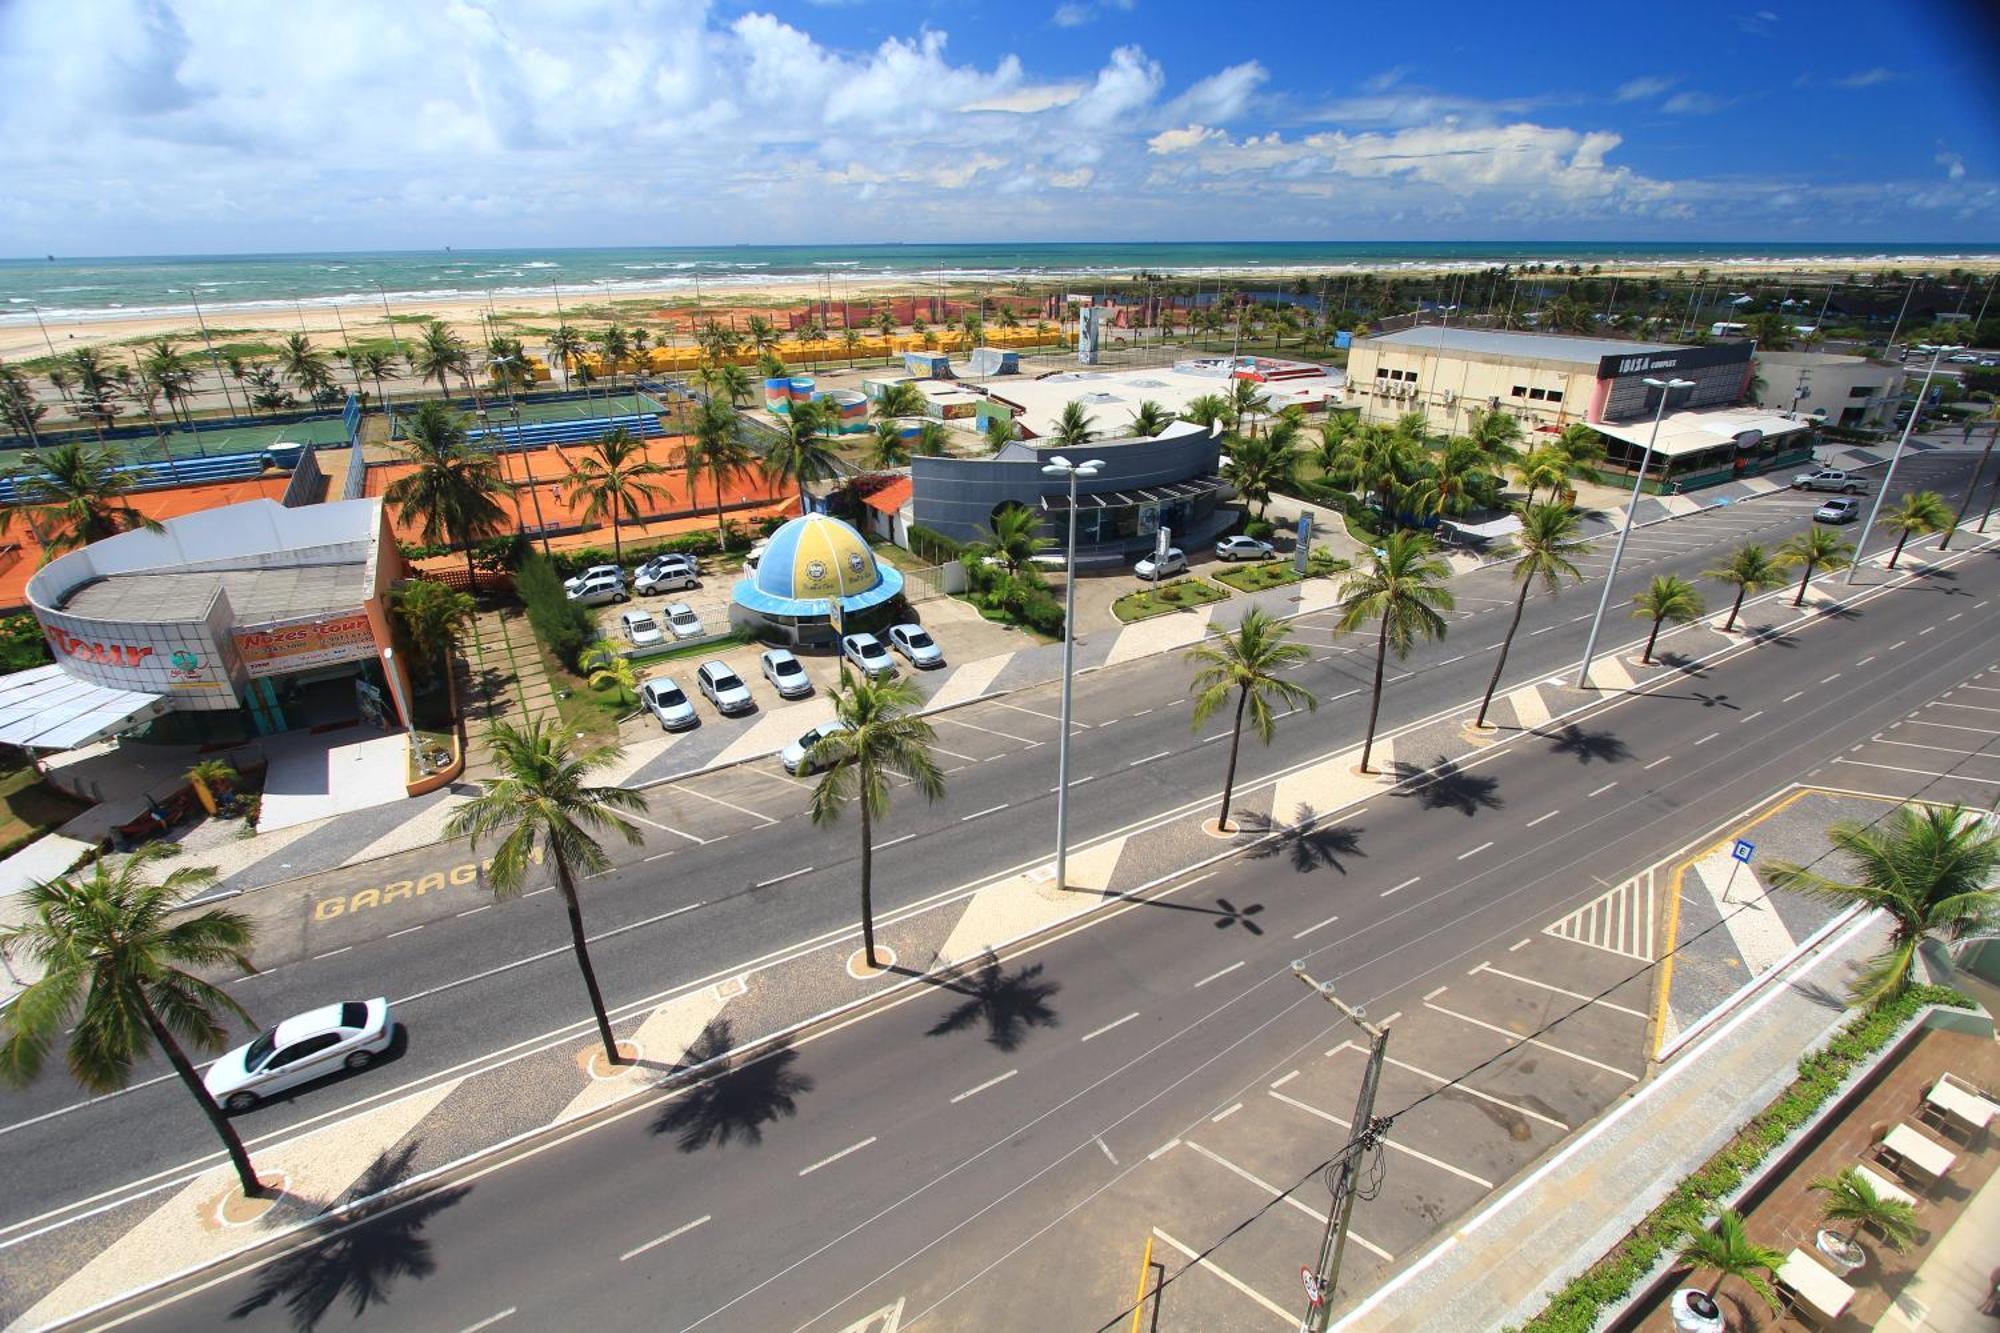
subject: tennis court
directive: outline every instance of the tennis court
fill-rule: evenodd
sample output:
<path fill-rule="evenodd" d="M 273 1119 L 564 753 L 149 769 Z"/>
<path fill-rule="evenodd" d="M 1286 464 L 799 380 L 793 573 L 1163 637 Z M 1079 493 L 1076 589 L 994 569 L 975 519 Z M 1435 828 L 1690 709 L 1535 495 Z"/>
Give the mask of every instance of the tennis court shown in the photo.
<path fill-rule="evenodd" d="M 518 406 L 522 423 L 559 420 L 574 420 L 649 413 L 660 414 L 667 409 L 651 395 L 635 392 L 605 395 L 594 394 L 586 398 L 546 402 L 519 401 Z M 505 400 L 488 398 L 488 414 L 496 423 L 508 415 Z"/>
<path fill-rule="evenodd" d="M 259 452 L 279 442 L 323 445 L 344 443 L 348 438 L 343 418 L 337 414 L 327 417 L 289 423 L 242 423 L 195 432 L 180 430 L 166 432 L 168 447 L 176 457 Z M 158 444 L 153 440 L 136 438 L 122 442 L 127 452 L 137 456 L 158 455 Z"/>

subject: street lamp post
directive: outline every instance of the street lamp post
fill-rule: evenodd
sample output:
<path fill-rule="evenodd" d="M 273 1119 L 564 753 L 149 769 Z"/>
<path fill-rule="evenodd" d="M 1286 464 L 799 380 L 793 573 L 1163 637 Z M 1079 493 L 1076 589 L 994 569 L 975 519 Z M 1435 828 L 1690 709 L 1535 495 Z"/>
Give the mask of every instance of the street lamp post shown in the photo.
<path fill-rule="evenodd" d="M 1931 358 L 1901 435 L 1878 489 L 1865 524 L 1856 540 L 1854 556 L 1845 574 L 1845 582 L 1852 586 L 1861 563 L 1866 542 L 1878 517 L 1905 448 L 1923 408 L 1924 397 L 1942 357 L 1963 350 L 1959 345 L 1920 346 L 1918 350 L 1931 352 Z"/>
<path fill-rule="evenodd" d="M 1387 1028 L 1368 1022 L 1362 1008 L 1345 1004 L 1335 994 L 1331 983 L 1316 982 L 1307 972 L 1303 960 L 1292 963 L 1292 973 L 1362 1029 L 1370 1038 L 1369 1054 L 1348 1138 L 1337 1164 L 1337 1173 L 1331 1183 L 1333 1195 L 1315 1264 L 1306 1271 L 1308 1302 L 1299 1333 L 1317 1333 L 1327 1327 L 1331 1301 L 1337 1284 L 1359 1180 L 1362 1155 L 1378 1148 L 1389 1122 L 1376 1120 L 1373 1110 L 1389 1034 Z"/>
<path fill-rule="evenodd" d="M 1072 709 L 1076 547 L 1076 504 L 1078 479 L 1095 477 L 1103 465 L 1101 460 L 1088 460 L 1077 465 L 1062 456 L 1054 456 L 1042 469 L 1043 475 L 1066 478 L 1068 483 L 1068 512 L 1065 587 L 1065 604 L 1056 819 L 1055 883 L 1058 889 L 1066 887 L 1068 775 Z"/>
<path fill-rule="evenodd" d="M 1610 599 L 1612 587 L 1631 531 L 1644 477 L 1653 454 L 1661 421 L 1672 390 L 1693 387 L 1694 382 L 1675 378 L 1663 380 L 1647 377 L 1643 383 L 1660 390 L 1660 399 L 1638 473 L 1635 477 L 1624 520 L 1589 633 L 1577 678 L 1578 688 L 1590 688 L 1589 673 L 1602 623 Z"/>

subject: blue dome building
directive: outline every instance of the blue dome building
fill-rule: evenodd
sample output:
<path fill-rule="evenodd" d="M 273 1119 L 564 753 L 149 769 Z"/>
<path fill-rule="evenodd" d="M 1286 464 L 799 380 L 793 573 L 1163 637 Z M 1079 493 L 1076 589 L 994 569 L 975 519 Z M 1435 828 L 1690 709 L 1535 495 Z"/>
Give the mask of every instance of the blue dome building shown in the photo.
<path fill-rule="evenodd" d="M 893 601 L 903 593 L 903 574 L 892 566 L 879 564 L 861 534 L 845 522 L 824 514 L 811 514 L 790 520 L 770 536 L 754 573 L 735 584 L 730 613 L 732 624 L 768 639 L 774 631 L 797 647 L 831 643 L 837 637 L 833 622 L 836 604 L 843 620 Z"/>

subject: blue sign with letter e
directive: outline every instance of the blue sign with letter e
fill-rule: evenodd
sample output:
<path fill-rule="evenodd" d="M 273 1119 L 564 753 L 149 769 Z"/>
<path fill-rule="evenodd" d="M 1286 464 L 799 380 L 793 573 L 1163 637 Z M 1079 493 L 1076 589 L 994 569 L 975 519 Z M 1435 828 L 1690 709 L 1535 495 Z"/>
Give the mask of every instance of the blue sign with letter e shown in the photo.
<path fill-rule="evenodd" d="M 1732 856 L 1735 861 L 1746 864 L 1751 861 L 1755 850 L 1755 844 L 1747 840 L 1737 839 L 1732 850 Z"/>

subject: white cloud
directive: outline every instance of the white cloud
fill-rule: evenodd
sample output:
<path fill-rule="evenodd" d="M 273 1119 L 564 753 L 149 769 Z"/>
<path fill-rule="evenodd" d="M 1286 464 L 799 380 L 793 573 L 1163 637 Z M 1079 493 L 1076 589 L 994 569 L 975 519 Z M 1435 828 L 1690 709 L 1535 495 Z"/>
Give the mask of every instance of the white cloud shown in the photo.
<path fill-rule="evenodd" d="M 1728 104 L 1712 94 L 1686 90 L 1662 102 L 1662 110 L 1672 114 L 1689 114 L 1700 115 L 1713 114 Z"/>
<path fill-rule="evenodd" d="M 1077 3 L 1066 3 L 1059 6 L 1052 15 L 1051 22 L 1058 27 L 1069 28 L 1081 26 L 1091 21 L 1094 15 L 1090 5 Z"/>
<path fill-rule="evenodd" d="M 1233 121 L 1242 114 L 1251 96 L 1269 78 L 1268 71 L 1255 60 L 1228 67 L 1198 82 L 1168 104 L 1163 113 L 1168 120 L 1193 120 L 1217 123 Z"/>
<path fill-rule="evenodd" d="M 1630 80 L 1620 85 L 1614 94 L 1614 101 L 1625 102 L 1650 99 L 1666 92 L 1678 81 L 1674 78 L 1662 76 L 1642 76 Z"/>
<path fill-rule="evenodd" d="M 1223 131 L 1194 124 L 1181 129 L 1172 129 L 1160 132 L 1146 142 L 1151 153 L 1166 155 L 1187 151 L 1211 140 L 1227 139 Z"/>
<path fill-rule="evenodd" d="M 1963 179 L 1967 172 L 1962 155 L 1948 149 L 1941 149 L 1934 158 L 1935 163 L 1945 168 L 1948 179 L 1955 181 Z"/>
<path fill-rule="evenodd" d="M 1077 99 L 1084 90 L 1084 85 L 1075 83 L 1060 83 L 1023 86 L 997 95 L 982 97 L 964 105 L 959 109 L 969 112 L 1000 112 L 1018 114 L 1031 114 L 1067 105 Z"/>
<path fill-rule="evenodd" d="M 1864 89 L 1894 80 L 1897 76 L 1895 71 L 1882 67 L 1873 67 L 1836 80 L 1836 86 L 1851 90 Z"/>
<path fill-rule="evenodd" d="M 1156 98 L 1164 84 L 1164 73 L 1160 65 L 1146 56 L 1140 47 L 1127 45 L 1116 48 L 1090 88 L 1069 107 L 1072 118 L 1079 124 L 1093 128 L 1106 128 L 1145 108 Z"/>
<path fill-rule="evenodd" d="M 1385 92 L 1400 83 L 1409 71 L 1409 66 L 1399 65 L 1379 72 L 1363 81 L 1361 86 L 1365 92 L 1376 94 Z"/>

